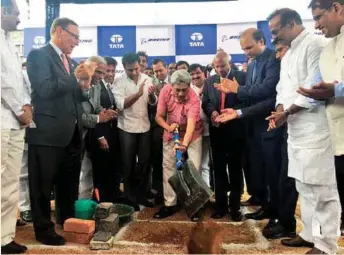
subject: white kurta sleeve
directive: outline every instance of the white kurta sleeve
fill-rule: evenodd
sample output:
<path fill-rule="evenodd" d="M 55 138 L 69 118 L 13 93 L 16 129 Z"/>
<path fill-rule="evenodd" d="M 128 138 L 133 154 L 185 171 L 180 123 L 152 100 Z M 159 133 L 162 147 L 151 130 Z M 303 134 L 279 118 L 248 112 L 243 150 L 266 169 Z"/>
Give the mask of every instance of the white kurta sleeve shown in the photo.
<path fill-rule="evenodd" d="M 122 111 L 124 110 L 125 94 L 125 85 L 121 76 L 120 78 L 115 80 L 114 85 L 112 88 L 112 91 L 114 95 L 117 108 L 118 108 L 118 110 Z"/>

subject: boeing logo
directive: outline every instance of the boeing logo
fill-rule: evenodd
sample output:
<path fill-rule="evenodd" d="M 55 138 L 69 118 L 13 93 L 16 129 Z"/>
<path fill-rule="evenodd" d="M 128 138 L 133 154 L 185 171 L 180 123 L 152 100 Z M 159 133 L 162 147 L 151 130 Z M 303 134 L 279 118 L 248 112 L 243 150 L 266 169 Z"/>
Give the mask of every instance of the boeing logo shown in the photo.
<path fill-rule="evenodd" d="M 192 41 L 190 42 L 189 43 L 190 47 L 204 47 L 203 36 L 203 34 L 198 32 L 194 32 L 196 33 L 192 33 L 190 37 Z"/>
<path fill-rule="evenodd" d="M 91 39 L 81 39 L 80 38 L 79 43 L 92 43 L 93 40 Z"/>
<path fill-rule="evenodd" d="M 147 38 L 149 39 L 145 38 L 141 38 L 141 45 L 144 44 L 154 42 L 165 42 L 170 41 L 171 38 Z"/>
<path fill-rule="evenodd" d="M 110 41 L 113 42 L 109 44 L 109 47 L 112 49 L 123 49 L 124 47 L 124 46 L 121 42 L 123 41 L 123 37 L 121 35 L 117 34 L 110 36 Z"/>
<path fill-rule="evenodd" d="M 46 41 L 44 36 L 35 36 L 33 40 L 34 43 L 33 48 L 36 49 L 40 48 L 44 46 Z"/>
<path fill-rule="evenodd" d="M 223 42 L 230 40 L 236 39 L 239 40 L 240 38 L 240 36 L 239 35 L 233 36 L 231 36 L 223 35 L 221 39 L 222 43 Z"/>

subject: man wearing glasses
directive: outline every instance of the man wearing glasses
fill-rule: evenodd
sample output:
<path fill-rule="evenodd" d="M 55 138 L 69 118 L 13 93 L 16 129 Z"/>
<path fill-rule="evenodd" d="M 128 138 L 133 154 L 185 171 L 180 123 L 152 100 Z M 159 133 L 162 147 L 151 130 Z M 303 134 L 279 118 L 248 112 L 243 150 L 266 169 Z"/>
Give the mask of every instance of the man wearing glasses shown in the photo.
<path fill-rule="evenodd" d="M 320 59 L 320 69 L 322 81 L 310 89 L 300 88 L 299 93 L 314 99 L 323 100 L 327 100 L 327 114 L 332 138 L 335 160 L 337 183 L 342 210 L 341 235 L 344 235 L 344 215 L 343 211 L 344 201 L 344 118 L 344 75 L 343 71 L 344 65 L 344 0 L 312 0 L 309 6 L 312 10 L 313 17 L 316 23 L 315 27 L 323 32 L 326 38 L 333 38 L 322 52 Z"/>
<path fill-rule="evenodd" d="M 28 160 L 29 186 L 33 223 L 36 239 L 40 242 L 47 245 L 65 245 L 65 240 L 55 232 L 54 225 L 50 217 L 50 196 L 53 186 L 55 186 L 56 206 L 58 210 L 57 223 L 62 224 L 67 219 L 74 216 L 74 203 L 78 196 L 78 191 L 80 170 L 83 127 L 82 126 L 82 109 L 81 102 L 87 99 L 83 90 L 89 90 L 92 76 L 95 68 L 80 64 L 74 71 L 74 66 L 68 56 L 79 43 L 79 28 L 75 22 L 67 18 L 57 18 L 51 26 L 51 40 L 46 46 L 30 52 L 27 59 L 27 69 L 32 88 L 32 104 L 35 110 L 33 118 L 37 128 L 31 128 L 27 130 L 28 146 Z"/>

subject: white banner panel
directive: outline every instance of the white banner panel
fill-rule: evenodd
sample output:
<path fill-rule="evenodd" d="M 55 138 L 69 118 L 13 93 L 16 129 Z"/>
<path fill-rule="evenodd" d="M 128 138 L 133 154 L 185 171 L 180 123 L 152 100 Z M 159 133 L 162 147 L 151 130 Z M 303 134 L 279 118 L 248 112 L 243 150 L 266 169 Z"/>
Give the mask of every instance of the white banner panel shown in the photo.
<path fill-rule="evenodd" d="M 98 50 L 97 47 L 97 39 L 98 41 L 97 34 L 97 27 L 80 27 L 80 39 L 79 46 L 75 47 L 75 48 L 72 53 L 72 57 L 74 58 L 85 57 L 89 57 L 95 55 L 97 55 Z"/>
<path fill-rule="evenodd" d="M 175 55 L 175 33 L 174 26 L 137 26 L 136 29 L 136 51 L 145 51 L 148 56 L 171 56 Z"/>
<path fill-rule="evenodd" d="M 303 20 L 303 24 L 306 29 L 311 32 L 317 35 L 323 35 L 322 31 L 318 30 L 315 29 L 315 21 L 311 20 Z"/>
<path fill-rule="evenodd" d="M 221 48 L 230 54 L 242 54 L 243 52 L 240 45 L 239 38 L 240 34 L 245 30 L 249 28 L 257 28 L 257 23 L 239 23 L 235 24 L 225 24 L 217 25 L 217 44 L 218 48 Z"/>
<path fill-rule="evenodd" d="M 204 66 L 205 66 L 212 63 L 213 59 L 215 55 L 215 54 L 211 55 L 182 55 L 176 56 L 176 62 L 180 61 L 181 60 L 187 61 L 190 65 L 196 63 L 200 64 Z"/>
<path fill-rule="evenodd" d="M 114 58 L 117 62 L 117 64 L 115 78 L 118 77 L 119 77 L 124 73 L 124 69 L 122 63 L 122 57 L 114 57 Z"/>

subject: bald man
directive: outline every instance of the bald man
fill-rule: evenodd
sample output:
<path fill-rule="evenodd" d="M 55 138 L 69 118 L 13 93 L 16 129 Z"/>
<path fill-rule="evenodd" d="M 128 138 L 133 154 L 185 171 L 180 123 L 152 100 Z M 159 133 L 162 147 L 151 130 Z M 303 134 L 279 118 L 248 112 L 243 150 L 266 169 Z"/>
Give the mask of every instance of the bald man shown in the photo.
<path fill-rule="evenodd" d="M 237 80 L 240 84 L 245 84 L 246 74 L 231 68 L 230 57 L 225 51 L 219 51 L 215 57 L 213 62 L 217 73 L 208 78 L 205 83 L 203 91 L 202 108 L 209 118 L 210 122 L 209 128 L 211 148 L 213 153 L 215 184 L 215 201 L 216 199 L 215 209 L 211 217 L 217 219 L 224 217 L 228 212 L 228 207 L 230 207 L 230 216 L 233 221 L 242 221 L 242 216 L 240 210 L 240 204 L 242 181 L 243 180 L 241 159 L 243 154 L 245 133 L 242 120 L 236 120 L 221 125 L 215 121 L 223 109 L 228 108 L 240 108 L 241 103 L 235 94 L 231 94 L 219 93 L 213 85 L 220 83 L 221 78 L 233 79 Z M 228 174 L 231 183 L 231 187 L 230 204 L 227 196 L 228 188 Z M 227 164 L 228 166 L 228 173 L 227 175 Z"/>

